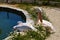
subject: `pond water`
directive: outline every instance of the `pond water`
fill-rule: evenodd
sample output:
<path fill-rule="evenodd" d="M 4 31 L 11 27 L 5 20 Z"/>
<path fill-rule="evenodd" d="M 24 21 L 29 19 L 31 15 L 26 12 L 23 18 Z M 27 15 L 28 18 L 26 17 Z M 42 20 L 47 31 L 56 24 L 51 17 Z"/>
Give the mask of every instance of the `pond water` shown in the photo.
<path fill-rule="evenodd" d="M 0 35 L 0 40 L 1 40 L 7 37 L 10 32 L 13 31 L 13 26 L 17 24 L 17 21 L 20 21 L 25 22 L 22 17 L 23 16 L 19 16 L 16 14 L 5 11 L 0 11 L 0 28 L 2 31 L 2 33 Z"/>

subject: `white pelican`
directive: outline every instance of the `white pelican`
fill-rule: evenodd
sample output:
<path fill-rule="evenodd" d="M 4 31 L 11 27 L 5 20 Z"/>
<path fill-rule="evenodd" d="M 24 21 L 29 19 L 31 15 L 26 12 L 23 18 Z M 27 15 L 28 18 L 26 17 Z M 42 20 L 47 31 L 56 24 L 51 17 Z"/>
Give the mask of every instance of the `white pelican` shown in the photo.
<path fill-rule="evenodd" d="M 32 28 L 33 31 L 37 31 L 37 29 L 30 24 L 28 23 L 24 23 L 20 21 L 18 21 L 18 24 L 16 26 L 12 27 L 20 32 L 27 31 L 27 30 L 31 30 Z"/>
<path fill-rule="evenodd" d="M 52 23 L 51 23 L 48 21 L 42 19 L 42 14 L 41 16 L 42 12 L 42 11 L 40 7 L 35 7 L 36 11 L 38 12 L 37 23 L 38 24 L 42 24 L 43 27 L 49 28 L 49 30 L 51 33 L 55 33 L 55 29 L 53 27 Z"/>

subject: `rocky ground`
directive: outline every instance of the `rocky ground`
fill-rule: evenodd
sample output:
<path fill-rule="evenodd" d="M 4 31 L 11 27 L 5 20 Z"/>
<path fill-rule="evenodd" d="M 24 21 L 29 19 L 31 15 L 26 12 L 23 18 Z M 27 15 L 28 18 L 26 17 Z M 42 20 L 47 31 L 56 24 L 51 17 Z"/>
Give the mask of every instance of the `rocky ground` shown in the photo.
<path fill-rule="evenodd" d="M 46 13 L 46 14 L 52 23 L 56 31 L 57 32 L 51 35 L 51 36 L 46 39 L 47 40 L 60 40 L 60 8 L 58 8 L 50 7 L 52 8 L 48 7 L 47 8 L 45 7 L 43 8 Z"/>

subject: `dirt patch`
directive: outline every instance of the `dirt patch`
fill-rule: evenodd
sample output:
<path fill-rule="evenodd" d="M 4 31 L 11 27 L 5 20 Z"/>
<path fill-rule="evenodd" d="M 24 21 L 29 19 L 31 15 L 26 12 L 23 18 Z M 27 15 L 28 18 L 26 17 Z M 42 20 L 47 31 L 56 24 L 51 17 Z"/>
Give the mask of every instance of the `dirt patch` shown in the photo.
<path fill-rule="evenodd" d="M 48 8 L 50 7 L 46 8 L 44 6 L 43 10 L 47 13 L 46 14 L 52 23 L 56 31 L 57 32 L 53 34 L 48 38 L 45 40 L 60 40 L 60 8 Z"/>

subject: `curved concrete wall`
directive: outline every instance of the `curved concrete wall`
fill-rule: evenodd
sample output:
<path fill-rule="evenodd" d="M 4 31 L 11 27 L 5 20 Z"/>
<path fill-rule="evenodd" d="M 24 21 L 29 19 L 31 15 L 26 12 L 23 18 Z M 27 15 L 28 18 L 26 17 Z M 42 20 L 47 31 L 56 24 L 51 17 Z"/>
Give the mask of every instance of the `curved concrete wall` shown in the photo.
<path fill-rule="evenodd" d="M 21 16 L 25 23 L 26 21 L 26 17 L 22 11 L 18 11 L 14 9 L 4 7 L 0 7 L 0 11 L 4 11 L 8 12 L 19 15 L 20 16 Z"/>
<path fill-rule="evenodd" d="M 10 12 L 16 12 L 17 11 L 17 12 L 22 12 L 17 15 L 21 14 L 24 17 L 24 19 L 26 19 L 26 22 L 30 23 L 30 24 L 34 24 L 33 20 L 30 18 L 29 13 L 26 11 L 19 8 L 13 7 L 7 5 L 0 5 L 0 9 L 2 9 L 3 8 L 3 9 L 8 11 L 10 10 Z M 5 9 L 4 8 L 5 8 Z M 11 11 L 12 10 L 12 11 Z"/>

